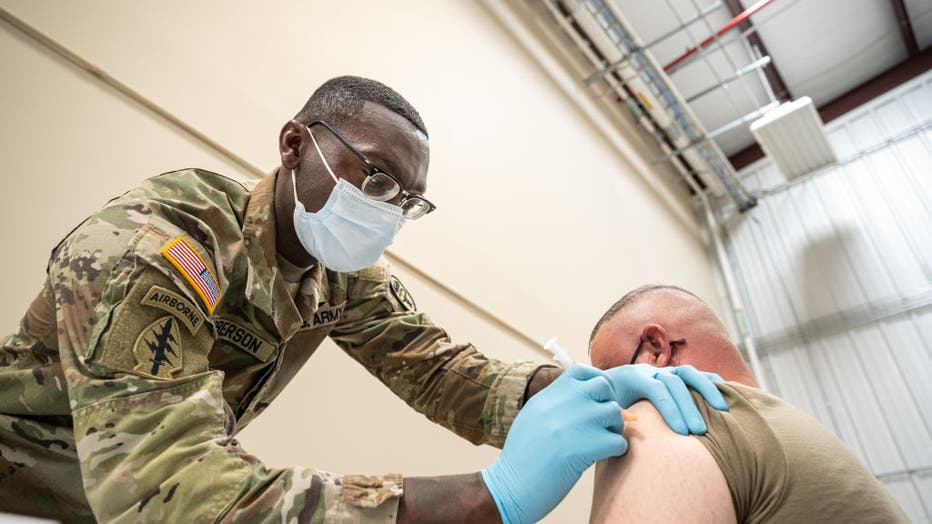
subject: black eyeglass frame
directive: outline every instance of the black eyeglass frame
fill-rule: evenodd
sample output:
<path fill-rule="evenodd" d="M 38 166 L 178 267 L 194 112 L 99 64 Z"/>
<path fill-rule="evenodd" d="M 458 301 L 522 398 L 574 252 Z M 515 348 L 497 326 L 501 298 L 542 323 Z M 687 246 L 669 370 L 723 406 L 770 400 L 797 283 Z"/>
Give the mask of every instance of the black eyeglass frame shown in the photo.
<path fill-rule="evenodd" d="M 420 200 L 427 204 L 429 210 L 412 218 L 405 217 L 412 220 L 422 217 L 436 210 L 437 206 L 424 197 L 420 195 L 413 194 L 407 191 L 402 183 L 392 174 L 381 168 L 371 161 L 336 130 L 326 122 L 322 120 L 315 120 L 305 125 L 309 129 L 317 125 L 321 125 L 329 131 L 361 161 L 366 165 L 369 171 L 366 180 L 363 184 L 363 192 L 368 179 L 378 173 L 386 175 L 397 185 L 399 192 L 385 199 L 386 201 L 396 197 L 400 194 L 402 195 L 401 207 L 404 209 L 404 204 L 410 200 Z"/>
<path fill-rule="evenodd" d="M 633 355 L 629 365 L 635 364 L 637 358 L 645 341 L 641 339 Z M 675 340 L 671 340 L 669 343 L 672 348 L 677 345 L 683 344 L 687 343 L 685 338 Z"/>

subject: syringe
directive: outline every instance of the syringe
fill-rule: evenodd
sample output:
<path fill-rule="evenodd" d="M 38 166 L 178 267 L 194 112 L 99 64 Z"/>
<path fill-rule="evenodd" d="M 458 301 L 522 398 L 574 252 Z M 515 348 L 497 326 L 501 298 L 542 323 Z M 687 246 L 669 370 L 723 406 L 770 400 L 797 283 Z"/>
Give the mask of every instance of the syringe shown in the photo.
<path fill-rule="evenodd" d="M 557 337 L 553 337 L 545 343 L 543 348 L 553 353 L 553 360 L 557 361 L 564 369 L 571 367 L 574 363 L 573 359 L 570 356 L 568 351 L 557 344 Z"/>
<path fill-rule="evenodd" d="M 544 344 L 543 347 L 554 355 L 553 360 L 557 361 L 565 370 L 575 364 L 568 351 L 557 344 L 557 337 L 553 337 Z M 637 420 L 637 416 L 626 409 L 622 408 L 622 417 L 625 422 L 633 421 Z"/>

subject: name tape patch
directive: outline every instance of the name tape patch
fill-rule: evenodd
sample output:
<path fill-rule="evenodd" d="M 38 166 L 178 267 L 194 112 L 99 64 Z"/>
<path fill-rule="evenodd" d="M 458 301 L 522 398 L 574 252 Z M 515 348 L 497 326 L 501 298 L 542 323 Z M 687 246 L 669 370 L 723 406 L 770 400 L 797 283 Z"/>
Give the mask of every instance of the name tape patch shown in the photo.
<path fill-rule="evenodd" d="M 226 342 L 230 345 L 255 357 L 264 362 L 266 362 L 274 353 L 276 345 L 261 337 L 251 330 L 231 321 L 219 318 L 214 321 L 217 337 Z"/>
<path fill-rule="evenodd" d="M 196 334 L 205 321 L 205 317 L 197 308 L 194 304 L 182 296 L 168 289 L 156 285 L 151 287 L 141 300 L 141 304 L 161 309 L 173 315 L 186 326 L 191 334 Z"/>
<path fill-rule="evenodd" d="M 324 303 L 320 304 L 311 321 L 305 320 L 299 330 L 313 329 L 333 325 L 337 323 L 342 319 L 346 302 L 333 306 L 329 306 Z"/>
<path fill-rule="evenodd" d="M 177 270 L 182 274 L 195 290 L 207 307 L 209 313 L 213 313 L 220 298 L 221 294 L 216 278 L 211 272 L 202 258 L 183 237 L 179 236 L 170 242 L 162 249 L 161 254 L 172 263 Z"/>

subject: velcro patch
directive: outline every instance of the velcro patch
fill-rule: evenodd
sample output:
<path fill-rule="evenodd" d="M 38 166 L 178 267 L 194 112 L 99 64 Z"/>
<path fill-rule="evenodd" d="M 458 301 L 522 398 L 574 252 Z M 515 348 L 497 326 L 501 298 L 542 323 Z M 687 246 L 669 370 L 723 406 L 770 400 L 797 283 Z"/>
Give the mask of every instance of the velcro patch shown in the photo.
<path fill-rule="evenodd" d="M 313 317 L 312 326 L 314 328 L 336 324 L 342 317 L 346 303 L 344 302 L 340 304 L 331 306 L 324 303 L 319 306 Z"/>
<path fill-rule="evenodd" d="M 194 304 L 179 294 L 160 286 L 152 286 L 142 299 L 141 304 L 158 308 L 170 313 L 176 317 L 187 327 L 190 333 L 196 334 L 205 321 L 205 317 L 197 308 Z"/>
<path fill-rule="evenodd" d="M 179 236 L 170 242 L 161 250 L 161 254 L 172 263 L 177 270 L 182 274 L 201 298 L 207 307 L 209 313 L 213 313 L 220 298 L 221 292 L 216 279 L 202 258 L 183 237 Z"/>
<path fill-rule="evenodd" d="M 136 373 L 148 377 L 163 380 L 171 379 L 173 375 L 182 369 L 182 344 L 176 318 L 170 314 L 157 319 L 141 331 L 132 349 L 136 360 L 136 365 L 133 369 Z"/>
<path fill-rule="evenodd" d="M 277 345 L 270 342 L 249 329 L 229 320 L 218 318 L 214 321 L 217 337 L 230 345 L 251 355 L 265 363 L 273 355 Z"/>
<path fill-rule="evenodd" d="M 302 331 L 320 328 L 336 324 L 343 318 L 346 302 L 336 305 L 331 305 L 327 302 L 321 302 L 310 321 L 304 320 L 298 331 Z"/>

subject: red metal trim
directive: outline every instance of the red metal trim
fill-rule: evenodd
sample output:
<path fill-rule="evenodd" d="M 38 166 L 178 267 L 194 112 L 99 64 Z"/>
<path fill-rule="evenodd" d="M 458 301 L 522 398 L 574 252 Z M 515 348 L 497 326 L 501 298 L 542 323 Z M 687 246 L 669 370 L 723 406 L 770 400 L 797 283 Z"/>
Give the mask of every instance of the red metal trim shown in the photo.
<path fill-rule="evenodd" d="M 667 72 L 669 72 L 701 49 L 714 42 L 718 37 L 732 29 L 743 22 L 762 8 L 774 0 L 761 0 L 736 16 L 713 34 L 703 41 L 697 46 L 688 49 L 685 53 L 662 68 Z"/>

